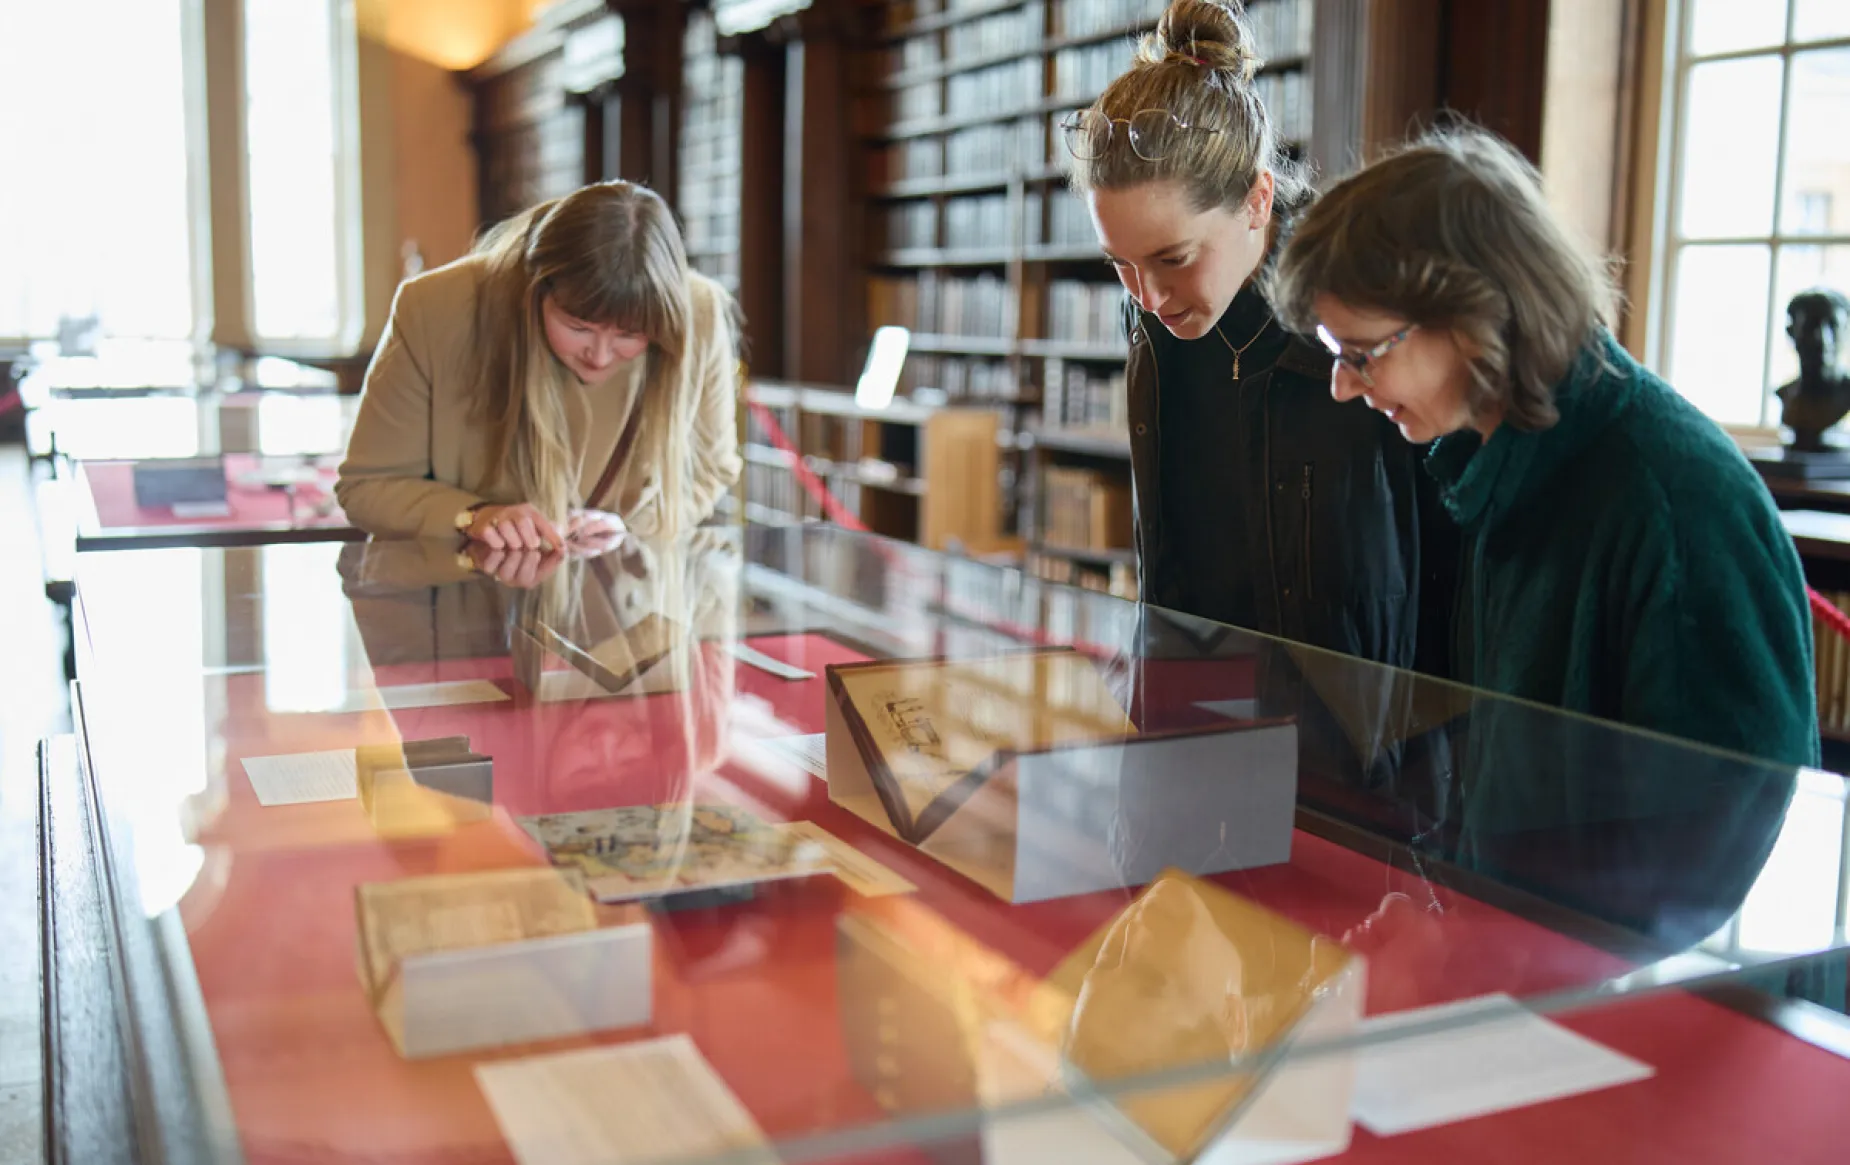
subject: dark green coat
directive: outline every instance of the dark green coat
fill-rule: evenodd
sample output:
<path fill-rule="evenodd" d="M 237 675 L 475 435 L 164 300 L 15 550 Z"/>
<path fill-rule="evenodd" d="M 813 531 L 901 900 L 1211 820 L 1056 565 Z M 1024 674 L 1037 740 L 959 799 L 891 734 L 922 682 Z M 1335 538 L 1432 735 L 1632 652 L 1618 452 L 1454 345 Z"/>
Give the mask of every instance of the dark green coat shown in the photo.
<path fill-rule="evenodd" d="M 1764 484 L 1724 432 L 1601 332 L 1555 394 L 1561 420 L 1545 432 L 1524 432 L 1502 425 L 1486 443 L 1468 432 L 1441 439 L 1428 461 L 1446 505 L 1465 532 L 1452 647 L 1456 677 L 1474 686 L 1772 760 L 1798 764 L 1817 763 L 1818 741 L 1809 608 L 1799 561 Z"/>

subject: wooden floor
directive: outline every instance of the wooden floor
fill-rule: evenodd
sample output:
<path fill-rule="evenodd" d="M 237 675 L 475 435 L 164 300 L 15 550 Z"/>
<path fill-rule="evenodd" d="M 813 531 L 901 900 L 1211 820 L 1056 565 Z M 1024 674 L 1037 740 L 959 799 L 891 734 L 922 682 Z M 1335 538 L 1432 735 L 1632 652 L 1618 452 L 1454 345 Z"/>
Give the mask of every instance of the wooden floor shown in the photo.
<path fill-rule="evenodd" d="M 44 599 L 37 534 L 24 452 L 15 445 L 0 445 L 0 1165 L 38 1165 L 43 1159 L 41 1098 L 43 1078 L 40 1045 L 40 981 L 34 817 L 37 742 L 49 733 L 69 731 L 68 708 L 61 667 L 61 633 L 54 608 Z"/>

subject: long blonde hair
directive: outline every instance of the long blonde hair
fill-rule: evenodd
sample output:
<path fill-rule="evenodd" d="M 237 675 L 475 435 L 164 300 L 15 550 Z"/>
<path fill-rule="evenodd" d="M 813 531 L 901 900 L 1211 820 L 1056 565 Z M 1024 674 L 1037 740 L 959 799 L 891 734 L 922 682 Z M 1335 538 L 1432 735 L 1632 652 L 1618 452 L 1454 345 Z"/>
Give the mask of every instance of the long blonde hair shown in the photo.
<path fill-rule="evenodd" d="M 663 521 L 671 526 L 679 515 L 690 470 L 695 392 L 683 391 L 693 315 L 685 247 L 669 207 L 653 190 L 631 182 L 613 181 L 588 186 L 510 217 L 484 234 L 474 250 L 486 263 L 475 318 L 478 413 L 491 430 L 497 480 L 554 521 L 563 521 L 570 509 L 598 500 L 578 496 L 584 452 L 573 439 L 565 394 L 567 373 L 545 338 L 542 305 L 548 295 L 566 315 L 648 336 L 647 365 L 637 406 L 643 411 L 632 455 L 646 457 L 659 468 Z"/>

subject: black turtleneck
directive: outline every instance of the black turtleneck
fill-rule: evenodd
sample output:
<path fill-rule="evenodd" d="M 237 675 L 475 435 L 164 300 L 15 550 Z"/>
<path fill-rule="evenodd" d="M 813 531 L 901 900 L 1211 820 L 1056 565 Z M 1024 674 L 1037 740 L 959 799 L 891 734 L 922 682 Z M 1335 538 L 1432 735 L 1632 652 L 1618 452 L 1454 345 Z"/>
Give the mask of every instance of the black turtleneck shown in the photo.
<path fill-rule="evenodd" d="M 1273 365 L 1286 348 L 1289 336 L 1272 318 L 1271 308 L 1251 283 L 1236 296 L 1214 329 L 1192 342 L 1164 334 L 1153 337 L 1158 375 L 1161 495 L 1168 545 L 1172 545 L 1178 606 L 1189 613 L 1241 627 L 1266 626 L 1272 615 L 1257 610 L 1255 571 L 1271 561 L 1262 530 L 1249 530 L 1241 491 L 1252 479 L 1253 467 L 1241 465 L 1242 450 L 1259 446 L 1240 435 L 1264 424 L 1263 393 Z M 1240 357 L 1241 380 L 1233 381 L 1233 349 L 1249 343 Z"/>

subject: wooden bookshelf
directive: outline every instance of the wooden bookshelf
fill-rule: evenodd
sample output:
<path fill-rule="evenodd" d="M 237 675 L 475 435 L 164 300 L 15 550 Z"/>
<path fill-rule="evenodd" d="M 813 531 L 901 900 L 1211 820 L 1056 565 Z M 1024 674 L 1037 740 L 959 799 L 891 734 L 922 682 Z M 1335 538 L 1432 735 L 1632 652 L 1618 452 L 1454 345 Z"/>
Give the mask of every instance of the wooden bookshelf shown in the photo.
<path fill-rule="evenodd" d="M 472 138 L 480 163 L 479 206 L 483 224 L 493 224 L 540 201 L 561 196 L 602 177 L 604 164 L 594 128 L 601 120 L 602 91 L 623 72 L 623 55 L 584 51 L 610 42 L 615 17 L 601 0 L 558 0 L 541 15 L 534 27 L 463 77 L 473 94 L 475 126 Z"/>
<path fill-rule="evenodd" d="M 1053 428 L 1027 430 L 1019 441 L 1027 465 L 1023 499 L 1029 551 L 1024 566 L 1037 577 L 1056 582 L 1099 589 L 1126 598 L 1136 598 L 1136 562 L 1132 524 L 1131 479 L 1128 439 L 1112 429 Z"/>
<path fill-rule="evenodd" d="M 756 381 L 748 389 L 750 401 L 766 409 L 778 428 L 774 433 L 752 409 L 747 412 L 742 456 L 746 463 L 742 512 L 748 523 L 779 524 L 830 519 L 831 513 L 793 471 L 791 445 L 805 468 L 849 515 L 874 532 L 938 549 L 984 554 L 1008 547 L 1002 533 L 1000 412 L 992 409 L 922 405 L 899 398 L 883 409 L 862 409 L 849 394 L 840 390 Z"/>
<path fill-rule="evenodd" d="M 854 125 L 861 141 L 869 329 L 891 323 L 916 333 L 904 385 L 913 392 L 945 387 L 939 380 L 981 386 L 987 400 L 1017 402 L 1005 409 L 1004 428 L 1024 434 L 1010 467 L 1012 528 L 1030 543 L 1041 542 L 1038 473 L 1066 457 L 1103 458 L 1123 470 L 1124 430 L 1122 289 L 1102 259 L 1083 204 L 1063 187 L 1065 156 L 1057 125 L 1067 112 L 1086 107 L 1131 61 L 1131 38 L 1151 29 L 1165 6 L 1160 0 L 1028 0 L 927 10 L 924 2 L 874 38 L 857 68 Z M 1314 119 L 1312 0 L 1252 0 L 1247 10 L 1266 61 L 1258 81 L 1282 137 L 1307 142 Z M 1055 434 L 1069 427 L 1076 440 L 1063 447 Z"/>

